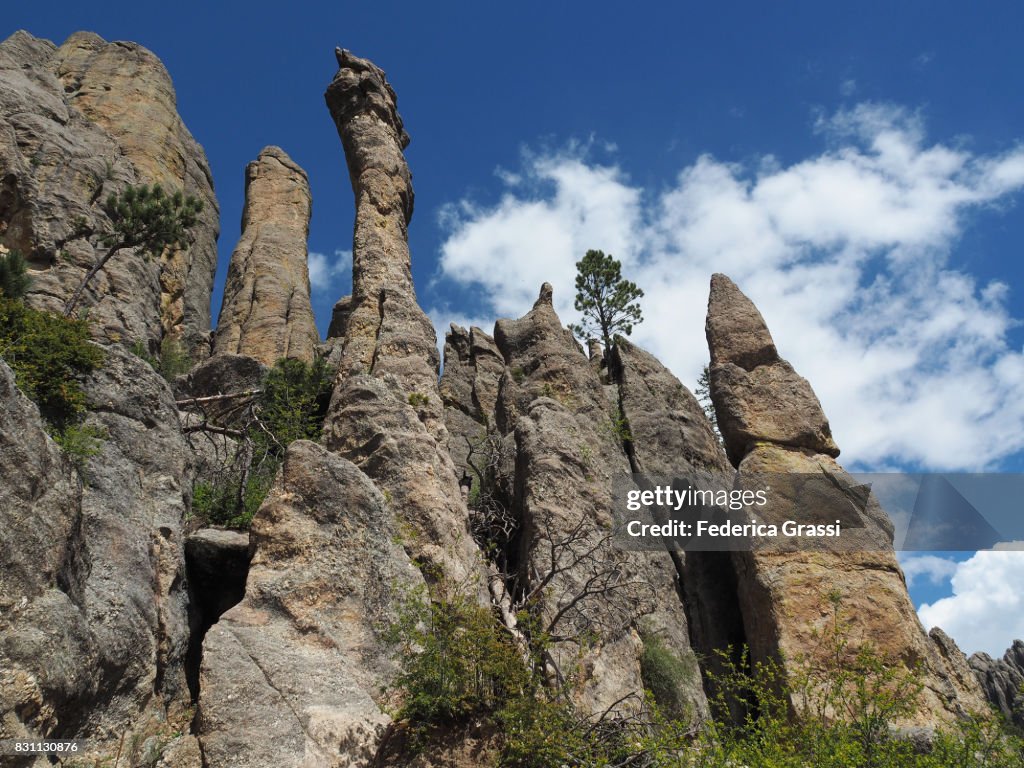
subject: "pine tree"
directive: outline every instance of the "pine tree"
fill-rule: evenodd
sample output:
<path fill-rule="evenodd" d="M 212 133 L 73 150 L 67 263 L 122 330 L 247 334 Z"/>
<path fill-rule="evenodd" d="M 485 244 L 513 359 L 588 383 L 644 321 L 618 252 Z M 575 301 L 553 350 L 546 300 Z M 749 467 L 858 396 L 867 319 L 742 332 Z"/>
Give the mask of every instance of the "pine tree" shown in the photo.
<path fill-rule="evenodd" d="M 583 259 L 577 263 L 575 308 L 583 314 L 581 322 L 570 326 L 571 331 L 585 341 L 599 333 L 607 352 L 613 345 L 617 335 L 630 335 L 634 326 L 644 320 L 638 301 L 645 293 L 634 283 L 623 278 L 619 261 L 599 250 L 588 250 Z"/>
<path fill-rule="evenodd" d="M 151 187 L 147 185 L 137 187 L 129 186 L 120 195 L 112 194 L 107 199 L 105 209 L 112 223 L 112 231 L 101 236 L 101 243 L 108 249 L 86 274 L 65 307 L 64 314 L 70 316 L 80 300 L 87 285 L 112 257 L 123 248 L 138 248 L 144 256 L 160 256 L 166 248 L 182 247 L 187 241 L 188 230 L 194 226 L 203 207 L 203 202 L 177 191 L 168 196 L 158 183 Z"/>
<path fill-rule="evenodd" d="M 30 280 L 27 274 L 27 264 L 19 251 L 9 251 L 0 246 L 0 296 L 17 300 L 23 298 L 27 290 Z"/>

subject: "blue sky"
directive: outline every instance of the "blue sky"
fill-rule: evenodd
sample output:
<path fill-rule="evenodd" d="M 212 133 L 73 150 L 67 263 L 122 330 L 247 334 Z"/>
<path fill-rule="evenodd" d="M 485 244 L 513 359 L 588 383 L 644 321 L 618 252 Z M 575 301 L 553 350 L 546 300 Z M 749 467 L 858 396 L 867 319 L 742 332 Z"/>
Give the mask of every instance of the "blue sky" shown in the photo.
<path fill-rule="evenodd" d="M 333 302 L 349 290 L 345 252 L 351 247 L 352 203 L 341 147 L 321 95 L 334 72 L 336 44 L 371 58 L 388 72 L 412 141 L 407 153 L 417 195 L 410 243 L 420 300 L 442 329 L 450 319 L 490 326 L 495 317 L 525 311 L 543 279 L 555 283 L 557 308 L 570 321 L 572 265 L 587 247 L 612 251 L 647 292 L 646 322 L 635 335 L 690 385 L 706 356 L 702 320 L 709 273 L 724 270 L 760 305 L 783 353 L 816 386 L 849 467 L 1024 471 L 1024 273 L 1021 192 L 1024 188 L 1024 102 L 1020 101 L 1024 8 L 1012 3 L 987 3 L 984 12 L 951 2 L 773 4 L 537 3 L 139 3 L 19 3 L 5 10 L 6 32 L 21 28 L 59 42 L 78 28 L 142 43 L 160 56 L 176 82 L 180 112 L 209 156 L 222 209 L 220 286 L 238 234 L 244 166 L 267 144 L 281 145 L 309 174 L 313 195 L 314 305 L 323 331 Z M 980 603 L 976 573 L 995 567 L 958 567 L 950 554 L 908 565 L 917 604 L 952 598 L 947 614 L 971 615 L 973 625 L 989 626 L 990 651 L 1024 630 L 1005 621 L 1006 614 L 1024 615 L 1024 604 Z M 1024 580 L 1020 558 L 999 557 L 999 572 L 1013 584 Z"/>

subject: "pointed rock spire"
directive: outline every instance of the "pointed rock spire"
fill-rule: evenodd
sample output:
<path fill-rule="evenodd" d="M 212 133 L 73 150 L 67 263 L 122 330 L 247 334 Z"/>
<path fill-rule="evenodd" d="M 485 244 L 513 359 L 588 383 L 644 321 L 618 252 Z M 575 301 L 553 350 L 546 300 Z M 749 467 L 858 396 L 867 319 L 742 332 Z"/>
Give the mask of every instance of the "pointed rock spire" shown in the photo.
<path fill-rule="evenodd" d="M 720 428 L 730 460 L 737 466 L 756 443 L 762 442 L 807 449 L 833 457 L 838 456 L 840 452 L 832 437 L 828 421 L 810 384 L 779 356 L 769 331 L 756 307 L 726 275 L 716 274 L 712 277 L 706 326 L 706 333 L 711 356 L 711 394 Z"/>
<path fill-rule="evenodd" d="M 232 255 L 214 345 L 214 354 L 243 354 L 254 358 L 267 365 L 273 365 L 280 358 L 288 357 L 311 361 L 319 338 L 311 306 L 307 254 L 307 241 L 311 211 L 311 197 L 306 174 L 282 149 L 270 146 L 246 167 L 245 198 L 241 237 Z"/>

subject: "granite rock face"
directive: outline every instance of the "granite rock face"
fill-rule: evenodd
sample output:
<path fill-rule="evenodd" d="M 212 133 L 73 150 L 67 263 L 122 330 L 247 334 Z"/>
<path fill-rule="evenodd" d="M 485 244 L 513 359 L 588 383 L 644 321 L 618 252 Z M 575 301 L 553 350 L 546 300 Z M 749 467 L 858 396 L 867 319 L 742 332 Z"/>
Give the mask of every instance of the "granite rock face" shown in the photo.
<path fill-rule="evenodd" d="M 216 264 L 216 241 L 219 230 L 218 209 L 206 157 L 177 114 L 174 90 L 169 75 L 157 57 L 136 43 L 108 42 L 91 33 L 75 33 L 60 47 L 18 31 L 0 45 L 0 243 L 25 255 L 31 266 L 30 303 L 41 308 L 60 310 L 84 274 L 104 251 L 98 237 L 111 226 L 103 207 L 107 196 L 131 185 L 160 183 L 166 190 L 182 190 L 205 203 L 188 248 L 148 260 L 130 250 L 119 252 L 91 282 L 84 300 L 97 334 L 112 341 L 141 341 L 155 350 L 166 335 L 178 341 L 197 358 L 209 354 L 210 300 Z"/>
<path fill-rule="evenodd" d="M 289 357 L 311 362 L 320 340 L 312 312 L 306 246 L 311 212 L 311 198 L 306 174 L 284 151 L 276 147 L 267 147 L 245 170 L 245 199 L 241 237 L 231 258 L 220 316 L 214 338 L 214 352 L 247 355 L 271 367 L 278 359 Z"/>
<path fill-rule="evenodd" d="M 809 384 L 779 357 L 760 313 L 727 277 L 713 276 L 707 322 L 707 337 L 711 355 L 711 394 L 728 455 L 737 469 L 736 487 L 753 489 L 772 482 L 772 504 L 758 512 L 761 522 L 807 521 L 811 512 L 822 519 L 843 519 L 844 545 L 840 548 L 798 546 L 784 552 L 758 547 L 733 553 L 737 595 L 746 641 L 755 660 L 792 659 L 824 652 L 820 638 L 827 634 L 832 615 L 829 594 L 840 595 L 840 612 L 848 624 L 844 636 L 854 648 L 870 640 L 882 657 L 899 659 L 908 666 L 921 662 L 924 686 L 920 714 L 909 725 L 932 723 L 983 708 L 979 687 L 967 672 L 966 660 L 948 637 L 930 638 L 921 626 L 892 548 L 892 524 L 872 495 L 865 500 L 856 482 L 833 458 L 839 454 L 820 405 Z M 798 500 L 784 477 L 829 477 L 833 492 L 813 509 Z M 858 547 L 844 544 L 852 536 Z"/>
<path fill-rule="evenodd" d="M 969 660 L 970 666 L 982 687 L 987 700 L 1019 728 L 1024 728 L 1024 641 L 1016 640 L 1001 659 L 994 659 L 986 653 L 974 653 Z"/>
<path fill-rule="evenodd" d="M 13 372 L 0 360 L 0 516 L 0 726 L 0 739 L 29 738 L 49 734 L 64 726 L 66 719 L 81 718 L 92 688 L 88 672 L 97 656 L 82 608 L 82 541 L 81 486 L 74 468 L 44 431 L 38 410 L 16 388 Z M 55 665 L 46 656 L 64 661 Z"/>
<path fill-rule="evenodd" d="M 423 584 L 422 578 L 393 536 L 398 524 L 388 503 L 370 480 L 352 463 L 307 440 L 291 443 L 273 489 L 254 519 L 251 533 L 254 551 L 243 601 L 223 615 L 207 634 L 204 642 L 197 726 L 205 767 L 370 766 L 390 720 L 380 707 L 381 689 L 394 673 L 393 662 L 379 635 L 402 600 Z"/>
<path fill-rule="evenodd" d="M 144 362 L 113 345 L 106 350 L 106 362 L 84 382 L 90 409 L 87 423 L 106 433 L 99 454 L 89 459 L 83 471 L 87 481 L 84 487 L 73 468 L 43 433 L 38 413 L 10 385 L 7 367 L 0 367 L 5 418 L 22 420 L 16 430 L 3 429 L 8 443 L 0 454 L 12 460 L 25 455 L 17 471 L 4 468 L 3 515 L 4 584 L 1 599 L 15 610 L 5 610 L 0 643 L 4 674 L 13 678 L 0 708 L 0 726 L 12 736 L 86 738 L 99 755 L 113 752 L 122 733 L 148 735 L 160 724 L 185 718 L 190 698 L 184 669 L 189 637 L 187 582 L 185 578 L 182 526 L 191 491 L 191 462 L 167 383 Z M 6 478 L 24 478 L 9 486 Z"/>
<path fill-rule="evenodd" d="M 344 333 L 341 349 L 331 357 L 339 362 L 338 378 L 324 430 L 325 445 L 359 465 L 393 500 L 414 532 L 408 547 L 423 559 L 433 578 L 466 585 L 483 599 L 485 579 L 480 554 L 469 532 L 468 510 L 458 488 L 455 466 L 447 450 L 448 436 L 438 384 L 439 359 L 433 326 L 417 302 L 411 274 L 407 229 L 413 207 L 411 176 L 402 151 L 409 141 L 396 107 L 396 97 L 383 72 L 372 63 L 338 49 L 339 70 L 326 91 L 326 101 L 343 144 L 356 205 L 353 251 L 353 292 L 333 333 Z"/>

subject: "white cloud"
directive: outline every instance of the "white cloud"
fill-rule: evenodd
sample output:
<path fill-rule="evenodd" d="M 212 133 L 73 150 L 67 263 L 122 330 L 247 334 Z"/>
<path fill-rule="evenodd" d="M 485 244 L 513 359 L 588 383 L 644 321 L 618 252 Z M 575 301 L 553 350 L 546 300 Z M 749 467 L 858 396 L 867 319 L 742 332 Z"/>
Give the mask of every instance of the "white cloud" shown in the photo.
<path fill-rule="evenodd" d="M 932 555 L 922 555 L 898 553 L 898 558 L 906 579 L 908 587 L 912 587 L 919 579 L 924 578 L 931 584 L 937 586 L 947 581 L 957 572 L 957 561 Z"/>
<path fill-rule="evenodd" d="M 496 316 L 519 316 L 531 306 L 542 281 L 554 284 L 556 308 L 565 322 L 573 321 L 574 264 L 588 248 L 599 248 L 622 260 L 624 273 L 645 289 L 645 322 L 634 330 L 634 339 L 658 356 L 686 383 L 694 383 L 708 355 L 703 335 L 709 276 L 717 270 L 729 274 L 760 308 L 784 356 L 811 381 L 828 414 L 846 463 L 866 467 L 918 465 L 938 469 L 980 469 L 1024 449 L 1024 351 L 1008 346 L 1009 331 L 1018 322 L 1006 312 L 1007 285 L 996 282 L 984 284 L 952 263 L 953 250 L 970 214 L 982 206 L 1005 205 L 1024 184 L 1024 148 L 986 157 L 943 144 L 927 144 L 921 117 L 890 105 L 864 104 L 818 121 L 815 127 L 828 143 L 826 151 L 785 167 L 770 155 L 741 167 L 705 155 L 681 171 L 669 188 L 648 191 L 635 186 L 620 167 L 590 162 L 581 148 L 526 157 L 521 171 L 504 176 L 505 194 L 490 207 L 466 199 L 445 208 L 441 217 L 448 236 L 442 247 L 439 278 L 472 287 Z"/>
<path fill-rule="evenodd" d="M 921 606 L 918 612 L 925 627 L 940 626 L 955 639 L 965 654 L 982 651 L 996 657 L 1001 656 L 1014 639 L 1024 638 L 1024 593 L 1019 589 L 1024 580 L 1024 552 L 1018 551 L 1024 546 L 1024 542 L 1013 542 L 997 548 L 997 551 L 981 551 L 957 566 L 952 578 L 953 595 Z"/>
<path fill-rule="evenodd" d="M 352 262 L 352 254 L 351 250 L 336 249 L 332 258 L 320 252 L 311 251 L 308 255 L 308 267 L 311 287 L 312 291 L 328 291 L 334 287 L 339 277 L 347 276 L 351 272 Z"/>

